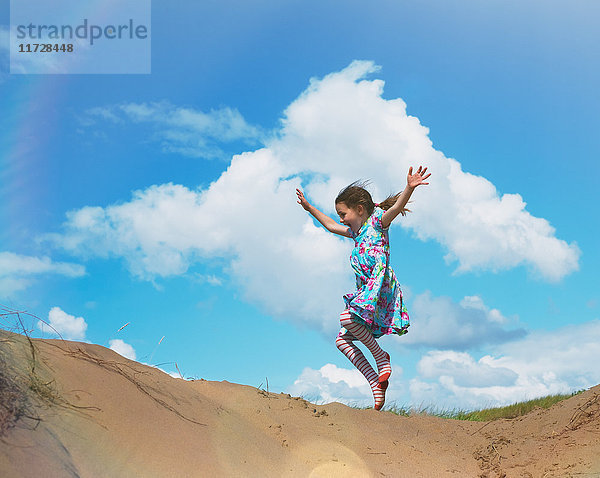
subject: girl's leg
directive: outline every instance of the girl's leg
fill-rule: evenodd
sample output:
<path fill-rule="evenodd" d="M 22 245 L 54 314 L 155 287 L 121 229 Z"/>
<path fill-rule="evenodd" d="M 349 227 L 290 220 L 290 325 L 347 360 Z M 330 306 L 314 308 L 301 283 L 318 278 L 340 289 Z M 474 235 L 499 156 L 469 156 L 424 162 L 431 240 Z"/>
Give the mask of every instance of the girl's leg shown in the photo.
<path fill-rule="evenodd" d="M 341 352 L 348 358 L 365 377 L 371 387 L 375 403 L 374 408 L 379 410 L 383 407 L 385 400 L 385 390 L 387 387 L 387 381 L 383 383 L 379 383 L 377 374 L 373 369 L 358 347 L 353 344 L 355 337 L 348 332 L 337 337 L 336 341 L 336 345 Z"/>
<path fill-rule="evenodd" d="M 341 315 L 340 320 L 341 325 L 366 346 L 373 355 L 376 362 L 379 374 L 378 381 L 381 382 L 386 382 L 391 374 L 391 367 L 389 354 L 388 354 L 380 348 L 371 332 L 363 325 L 355 322 L 352 319 L 349 311 L 345 310 Z"/>
<path fill-rule="evenodd" d="M 374 409 L 379 410 L 383 407 L 385 400 L 385 393 L 388 383 L 387 381 L 380 383 L 378 379 L 378 375 L 373 369 L 358 347 L 352 342 L 357 339 L 351 333 L 347 332 L 337 337 L 336 341 L 336 345 L 341 352 L 348 358 L 365 377 L 371 387 L 375 403 Z"/>

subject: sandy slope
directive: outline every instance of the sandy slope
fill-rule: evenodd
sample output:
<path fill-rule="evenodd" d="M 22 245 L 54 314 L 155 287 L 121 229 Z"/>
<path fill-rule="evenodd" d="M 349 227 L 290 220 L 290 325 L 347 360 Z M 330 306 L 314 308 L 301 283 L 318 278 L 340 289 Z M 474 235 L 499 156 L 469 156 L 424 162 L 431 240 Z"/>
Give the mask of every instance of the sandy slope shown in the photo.
<path fill-rule="evenodd" d="M 8 477 L 70 476 L 95 477 L 194 477 L 198 476 L 283 477 L 387 476 L 394 477 L 541 477 L 600 476 L 600 386 L 543 411 L 538 410 L 522 418 L 485 423 L 448 420 L 426 417 L 400 417 L 387 412 L 354 409 L 335 403 L 318 407 L 301 399 L 226 382 L 190 381 L 175 379 L 158 370 L 128 360 L 101 346 L 54 340 L 33 340 L 34 350 L 23 336 L 0 332 L 0 400 L 0 430 L 5 430 L 0 446 L 0 475 Z"/>

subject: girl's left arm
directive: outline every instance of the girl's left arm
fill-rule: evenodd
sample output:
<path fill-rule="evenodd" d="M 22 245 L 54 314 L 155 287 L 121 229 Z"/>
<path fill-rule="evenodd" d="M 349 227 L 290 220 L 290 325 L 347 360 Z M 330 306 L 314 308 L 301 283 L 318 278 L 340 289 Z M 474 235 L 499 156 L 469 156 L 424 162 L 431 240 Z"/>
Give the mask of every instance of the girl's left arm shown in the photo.
<path fill-rule="evenodd" d="M 407 185 L 406 187 L 399 196 L 396 201 L 382 216 L 381 220 L 383 228 L 387 228 L 398 215 L 402 213 L 415 188 L 420 185 L 428 185 L 428 182 L 424 182 L 432 173 L 425 175 L 427 167 L 423 168 L 420 165 L 417 171 L 413 176 L 413 170 L 410 166 L 407 178 Z"/>

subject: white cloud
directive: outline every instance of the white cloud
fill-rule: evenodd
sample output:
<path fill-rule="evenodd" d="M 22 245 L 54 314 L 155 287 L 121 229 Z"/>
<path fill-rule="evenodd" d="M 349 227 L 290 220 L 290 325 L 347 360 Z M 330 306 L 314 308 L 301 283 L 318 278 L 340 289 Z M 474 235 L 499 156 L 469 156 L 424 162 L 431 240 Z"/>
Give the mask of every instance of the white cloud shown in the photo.
<path fill-rule="evenodd" d="M 109 341 L 109 348 L 114 351 L 126 358 L 132 360 L 136 360 L 136 353 L 133 347 L 129 344 L 120 339 L 113 339 Z"/>
<path fill-rule="evenodd" d="M 335 401 L 351 405 L 364 406 L 373 406 L 373 397 L 369 384 L 361 373 L 356 369 L 344 369 L 332 364 L 327 364 L 317 370 L 307 367 L 287 390 L 291 395 L 300 396 L 315 403 L 329 403 Z M 400 380 L 390 381 L 390 386 L 386 394 L 386 404 L 392 404 L 402 391 Z M 402 373 L 402 368 L 393 364 L 394 377 L 398 378 Z"/>
<path fill-rule="evenodd" d="M 437 406 L 443 408 L 474 408 L 503 405 L 550 394 L 567 393 L 597 385 L 600 381 L 600 370 L 597 366 L 597 358 L 600 354 L 600 319 L 578 325 L 568 325 L 555 331 L 537 331 L 522 339 L 497 346 L 494 355 L 487 355 L 476 361 L 470 354 L 451 351 L 431 351 L 423 356 L 416 367 L 420 375 L 410 381 L 411 403 Z"/>
<path fill-rule="evenodd" d="M 280 139 L 269 146 L 285 166 L 288 175 L 301 173 L 318 174 L 318 178 L 307 182 L 306 188 L 312 198 L 331 209 L 332 199 L 341 187 L 358 178 L 371 178 L 378 188 L 373 188 L 378 198 L 405 186 L 407 167 L 420 164 L 427 165 L 433 174 L 428 186 L 416 191 L 412 214 L 398 222 L 412 229 L 420 239 L 435 239 L 448 249 L 447 261 L 458 261 L 457 273 L 481 269 L 497 271 L 524 264 L 546 280 L 555 281 L 578 268 L 579 249 L 554 236 L 555 231 L 545 219 L 533 217 L 525 209 L 525 204 L 519 194 L 499 195 L 493 184 L 485 178 L 462 171 L 460 163 L 433 148 L 428 129 L 420 124 L 418 118 L 406 114 L 406 104 L 399 98 L 385 101 L 382 97 L 384 83 L 380 80 L 364 81 L 364 76 L 378 70 L 371 62 L 355 62 L 342 72 L 331 74 L 320 80 L 313 80 L 307 90 L 287 108 Z"/>
<path fill-rule="evenodd" d="M 85 208 L 69 213 L 64 235 L 48 236 L 73 253 L 106 257 L 124 257 L 132 274 L 149 281 L 156 277 L 166 277 L 185 273 L 193 262 L 233 257 L 227 268 L 250 300 L 263 306 L 272 314 L 291 318 L 332 334 L 339 326 L 336 320 L 342 304 L 341 295 L 352 288 L 352 278 L 347 271 L 348 242 L 343 246 L 341 240 L 314 226 L 295 202 L 294 190 L 300 181 L 280 181 L 277 165 L 268 150 L 253 153 L 253 161 L 249 163 L 241 157 L 234 158 L 227 174 L 205 191 L 193 191 L 181 186 L 169 184 L 137 191 L 130 202 L 105 208 Z M 255 211 L 269 211 L 269 214 L 257 215 Z M 234 209 L 222 204 L 237 204 Z"/>
<path fill-rule="evenodd" d="M 82 265 L 60 262 L 54 262 L 48 257 L 38 257 L 21 255 L 10 252 L 0 252 L 0 297 L 13 297 L 15 293 L 25 289 L 33 283 L 33 277 L 42 274 L 54 274 L 63 275 L 69 277 L 79 277 L 85 275 L 85 269 Z"/>
<path fill-rule="evenodd" d="M 84 275 L 85 271 L 84 267 L 80 265 L 69 263 L 52 262 L 51 258 L 45 257 L 40 257 L 26 256 L 8 252 L 0 252 L 0 273 L 2 276 L 17 275 L 31 275 L 45 273 L 55 273 L 71 277 L 79 277 Z"/>
<path fill-rule="evenodd" d="M 444 376 L 452 377 L 453 381 L 457 386 L 469 387 L 509 386 L 513 385 L 518 377 L 517 373 L 508 368 L 502 367 L 492 366 L 487 363 L 489 357 L 484 357 L 477 362 L 468 353 L 451 351 L 430 351 L 422 357 L 416 368 L 423 378 L 429 379 Z"/>
<path fill-rule="evenodd" d="M 41 321 L 38 322 L 38 327 L 42 332 L 54 334 L 58 333 L 63 339 L 72 340 L 85 340 L 85 336 L 87 328 L 87 324 L 83 317 L 76 317 L 65 312 L 60 307 L 53 307 L 50 311 L 48 317 L 48 325 Z"/>
<path fill-rule="evenodd" d="M 0 297 L 5 298 L 11 298 L 15 296 L 19 292 L 26 289 L 31 285 L 33 281 L 28 279 L 23 278 L 7 277 L 0 277 Z"/>
<path fill-rule="evenodd" d="M 489 309 L 478 296 L 467 296 L 458 304 L 448 297 L 435 297 L 428 291 L 415 297 L 410 311 L 411 321 L 410 332 L 402 339 L 402 345 L 431 347 L 463 350 L 480 346 L 486 344 L 493 344 L 505 342 L 522 337 L 527 333 L 523 328 L 510 329 L 506 328 L 511 322 L 496 309 Z"/>
<path fill-rule="evenodd" d="M 555 230 L 546 219 L 535 217 L 525 210 L 526 204 L 519 194 L 506 194 L 499 196 L 493 184 L 484 178 L 463 172 L 459 163 L 452 159 L 447 159 L 446 186 L 446 203 L 438 202 L 424 204 L 423 213 L 417 225 L 412 217 L 408 222 L 421 239 L 434 238 L 448 248 L 447 262 L 458 260 L 457 273 L 486 268 L 495 271 L 525 265 L 537 275 L 549 281 L 558 281 L 564 276 L 578 269 L 579 249 L 575 243 L 569 244 L 555 237 Z M 436 221 L 435 225 L 427 224 L 426 216 Z M 431 207 L 437 207 L 439 211 L 433 211 Z"/>
<path fill-rule="evenodd" d="M 213 286 L 223 286 L 223 280 L 219 277 L 213 274 L 208 274 L 194 273 L 191 277 L 197 282 L 202 284 L 206 283 Z"/>
<path fill-rule="evenodd" d="M 265 308 L 268 313 L 307 324 L 332 334 L 337 327 L 335 320 L 342 306 L 341 295 L 354 287 L 347 260 L 351 242 L 340 239 L 315 226 L 295 201 L 294 189 L 302 185 L 311 201 L 326 212 L 333 213 L 333 199 L 340 188 L 358 178 L 372 178 L 375 200 L 404 186 L 409 165 L 426 164 L 434 174 L 430 185 L 415 191 L 414 213 L 396 222 L 412 229 L 420 239 L 434 238 L 448 249 L 447 258 L 458 262 L 457 272 L 479 269 L 498 270 L 525 264 L 547 280 L 556 280 L 578 268 L 578 248 L 556 238 L 547 220 L 530 216 L 518 194 L 499 196 L 494 186 L 484 178 L 463 172 L 458 162 L 433 149 L 427 130 L 417 118 L 406 114 L 406 104 L 400 99 L 382 99 L 383 81 L 363 79 L 378 69 L 370 62 L 353 62 L 348 68 L 319 80 L 312 79 L 309 87 L 286 109 L 281 130 L 263 149 L 234 156 L 227 170 L 206 189 L 193 190 L 176 184 L 155 185 L 134 193 L 131 201 L 104 207 L 87 207 L 68 213 L 63 233 L 51 236 L 55 242 L 74 254 L 124 258 L 131 273 L 146 280 L 183 274 L 194 264 L 219 257 L 248 299 Z M 245 136 L 246 126 L 237 126 L 234 113 L 222 113 L 225 119 L 182 108 L 155 103 L 123 105 L 109 111 L 132 121 L 153 121 L 163 113 L 166 119 L 156 127 L 205 133 L 214 137 Z M 484 316 L 493 333 L 484 334 L 487 340 L 505 333 L 493 319 L 494 312 L 478 311 L 475 303 L 461 308 Z M 475 339 L 475 331 L 461 330 L 455 341 L 466 345 Z"/>
<path fill-rule="evenodd" d="M 508 321 L 508 319 L 502 315 L 498 309 L 489 309 L 484 303 L 481 297 L 475 296 L 465 296 L 463 300 L 460 302 L 460 306 L 466 309 L 470 309 L 479 310 L 485 312 L 488 320 L 500 324 L 506 324 Z"/>
<path fill-rule="evenodd" d="M 177 107 L 167 101 L 147 103 L 128 103 L 107 107 L 97 107 L 86 110 L 86 116 L 81 119 L 83 126 L 89 126 L 93 124 L 99 119 L 120 124 L 127 122 L 142 123 L 147 123 L 151 125 L 155 139 L 160 143 L 163 151 L 177 153 L 187 156 L 209 158 L 222 158 L 225 154 L 221 147 L 223 143 L 242 141 L 248 145 L 255 145 L 264 137 L 264 133 L 258 127 L 248 124 L 241 114 L 235 109 L 225 107 L 205 112 L 191 108 Z"/>

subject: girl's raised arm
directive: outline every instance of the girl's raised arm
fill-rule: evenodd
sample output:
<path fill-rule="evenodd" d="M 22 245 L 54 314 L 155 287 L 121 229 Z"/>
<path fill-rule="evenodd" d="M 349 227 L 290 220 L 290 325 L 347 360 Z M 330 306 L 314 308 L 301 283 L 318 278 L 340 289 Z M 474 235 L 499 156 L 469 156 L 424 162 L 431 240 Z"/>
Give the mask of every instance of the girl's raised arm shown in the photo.
<path fill-rule="evenodd" d="M 298 199 L 298 203 L 325 227 L 330 232 L 346 237 L 351 237 L 350 230 L 347 226 L 340 224 L 308 203 L 302 191 L 298 189 L 296 189 Z"/>
<path fill-rule="evenodd" d="M 420 165 L 417 171 L 413 176 L 413 168 L 410 166 L 407 178 L 407 185 L 406 187 L 399 196 L 394 205 L 389 208 L 382 216 L 381 220 L 383 228 L 387 228 L 396 217 L 401 214 L 415 188 L 420 185 L 428 185 L 429 183 L 423 181 L 432 175 L 430 174 L 425 175 L 427 167 L 423 168 Z"/>

